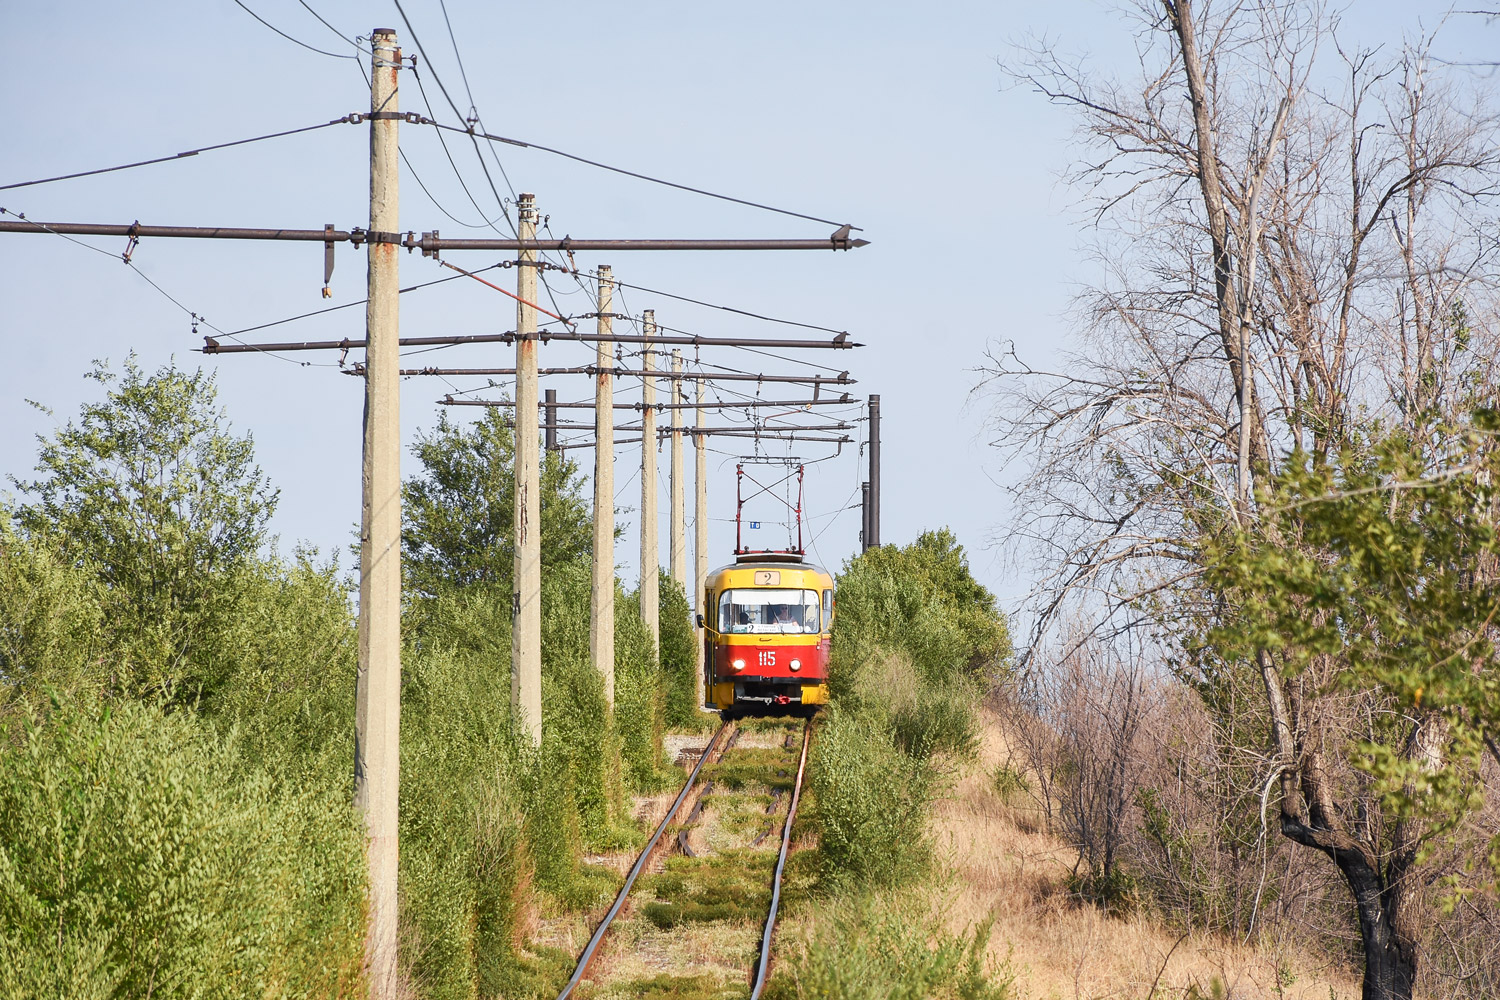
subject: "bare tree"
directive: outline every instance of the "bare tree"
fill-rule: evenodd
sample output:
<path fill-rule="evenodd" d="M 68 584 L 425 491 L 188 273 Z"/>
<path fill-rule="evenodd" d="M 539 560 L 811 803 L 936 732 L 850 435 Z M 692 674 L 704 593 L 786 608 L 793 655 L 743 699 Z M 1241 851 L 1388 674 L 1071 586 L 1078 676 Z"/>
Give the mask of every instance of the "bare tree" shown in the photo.
<path fill-rule="evenodd" d="M 1086 897 L 1108 906 L 1132 903 L 1133 894 L 1122 865 L 1127 838 L 1136 825 L 1137 800 L 1148 765 L 1142 739 L 1160 705 L 1161 687 L 1151 682 L 1146 664 L 1133 651 L 1094 643 L 1076 644 L 1050 673 L 1049 709 L 1066 770 L 1057 786 L 1062 829 L 1078 850 L 1080 871 L 1075 867 L 1075 887 Z"/>
<path fill-rule="evenodd" d="M 1186 637 L 1225 617 L 1228 597 L 1201 582 L 1203 542 L 1259 517 L 1250 482 L 1271 483 L 1289 452 L 1332 461 L 1375 419 L 1398 429 L 1420 450 L 1472 403 L 1498 358 L 1493 204 L 1500 178 L 1499 128 L 1485 93 L 1466 93 L 1432 68 L 1426 39 L 1390 59 L 1340 47 L 1335 21 L 1314 3 L 1197 5 L 1193 0 L 1139 0 L 1136 6 L 1142 73 L 1135 85 L 1092 79 L 1040 45 L 1016 75 L 1076 114 L 1092 155 L 1074 175 L 1089 199 L 1102 279 L 1079 303 L 1087 344 L 1057 372 L 1036 372 L 1008 353 L 992 355 L 989 386 L 999 394 L 1000 444 L 1031 460 L 1013 536 L 1041 565 L 1028 667 L 1064 618 L 1083 613 L 1094 623 L 1076 641 L 1108 641 L 1135 631 Z M 1365 997 L 1411 997 L 1433 871 L 1419 860 L 1430 829 L 1417 820 L 1388 815 L 1367 776 L 1348 762 L 1351 743 L 1370 738 L 1411 760 L 1442 768 L 1448 747 L 1443 727 L 1433 715 L 1393 713 L 1389 691 L 1348 692 L 1334 682 L 1344 664 L 1332 653 L 1315 670 L 1289 677 L 1284 663 L 1263 650 L 1238 667 L 1261 685 L 1255 709 L 1265 728 L 1252 787 L 1278 808 L 1280 833 L 1332 860 L 1354 898 L 1366 960 Z"/>

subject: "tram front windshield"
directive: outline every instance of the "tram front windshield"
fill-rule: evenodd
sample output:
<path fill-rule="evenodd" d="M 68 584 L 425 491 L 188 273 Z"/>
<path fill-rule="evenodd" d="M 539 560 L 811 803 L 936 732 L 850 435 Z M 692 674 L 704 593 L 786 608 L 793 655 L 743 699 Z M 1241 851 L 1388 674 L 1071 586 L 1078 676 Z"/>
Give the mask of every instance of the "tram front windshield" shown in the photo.
<path fill-rule="evenodd" d="M 820 610 L 818 593 L 812 590 L 746 588 L 725 590 L 720 597 L 718 621 L 720 633 L 782 634 L 787 633 L 817 633 L 820 629 Z"/>

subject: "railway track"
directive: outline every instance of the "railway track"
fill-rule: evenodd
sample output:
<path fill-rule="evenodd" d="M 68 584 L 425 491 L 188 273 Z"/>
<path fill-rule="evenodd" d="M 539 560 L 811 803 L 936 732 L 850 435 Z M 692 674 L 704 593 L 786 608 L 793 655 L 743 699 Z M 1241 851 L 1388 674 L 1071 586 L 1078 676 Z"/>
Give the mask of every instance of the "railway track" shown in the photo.
<path fill-rule="evenodd" d="M 729 753 L 740 734 L 734 722 L 725 722 L 715 731 L 684 782 L 675 799 L 632 865 L 620 890 L 580 955 L 573 974 L 558 996 L 558 1000 L 567 1000 L 583 981 L 640 876 L 647 868 L 666 834 L 692 793 L 705 766 Z M 770 901 L 760 938 L 758 954 L 750 974 L 750 1000 L 758 1000 L 770 973 L 772 948 L 781 897 L 782 881 L 804 778 L 812 727 L 810 720 L 804 724 L 800 751 L 770 888 Z M 708 791 L 714 783 L 708 782 L 684 823 L 685 827 L 697 819 Z M 688 857 L 696 856 L 687 841 L 687 828 L 678 834 L 678 845 Z M 754 843 L 759 844 L 774 828 L 774 822 Z M 772 814 L 780 797 L 777 793 L 767 814 Z"/>

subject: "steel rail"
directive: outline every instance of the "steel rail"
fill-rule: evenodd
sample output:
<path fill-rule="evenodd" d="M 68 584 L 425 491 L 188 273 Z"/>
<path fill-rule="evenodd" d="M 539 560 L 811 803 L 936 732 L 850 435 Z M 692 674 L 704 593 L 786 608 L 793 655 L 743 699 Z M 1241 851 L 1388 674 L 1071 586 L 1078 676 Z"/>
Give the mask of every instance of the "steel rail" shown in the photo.
<path fill-rule="evenodd" d="M 710 779 L 704 786 L 693 808 L 685 819 L 677 836 L 678 847 L 686 857 L 698 857 L 689 842 L 689 836 L 704 808 L 709 795 L 715 787 L 716 782 Z M 737 728 L 724 747 L 720 755 L 720 760 L 734 747 L 743 731 Z"/>
<path fill-rule="evenodd" d="M 558 996 L 557 1000 L 566 1000 L 585 975 L 598 947 L 623 905 L 661 836 L 672 821 L 694 785 L 701 770 L 712 754 L 717 743 L 729 724 L 723 722 L 714 733 L 677 796 L 629 872 L 625 882 L 608 912 L 604 916 L 582 953 L 572 976 Z"/>
<path fill-rule="evenodd" d="M 771 948 L 779 906 L 783 873 L 789 849 L 792 830 L 802 789 L 809 746 L 811 741 L 812 723 L 810 719 L 805 723 L 801 753 L 786 820 L 784 825 L 781 844 L 773 879 L 772 893 L 768 917 L 764 927 L 750 1000 L 759 1000 L 769 975 Z"/>

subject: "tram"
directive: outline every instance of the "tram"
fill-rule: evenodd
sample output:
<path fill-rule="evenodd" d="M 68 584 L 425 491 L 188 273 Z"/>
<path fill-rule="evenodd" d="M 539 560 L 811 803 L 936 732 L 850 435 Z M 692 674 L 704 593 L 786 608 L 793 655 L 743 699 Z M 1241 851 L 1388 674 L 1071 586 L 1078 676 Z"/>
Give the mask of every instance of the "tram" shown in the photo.
<path fill-rule="evenodd" d="M 799 465 L 786 479 L 796 478 L 798 496 L 796 505 L 797 547 L 780 550 L 752 550 L 743 545 L 740 514 L 746 501 L 739 486 L 745 477 L 742 465 L 737 468 L 736 561 L 707 575 L 698 623 L 704 634 L 703 704 L 728 718 L 746 715 L 811 714 L 828 701 L 828 665 L 834 608 L 834 580 L 827 571 L 806 561 L 801 534 L 801 486 L 804 468 Z M 780 482 L 759 490 L 767 493 Z"/>

